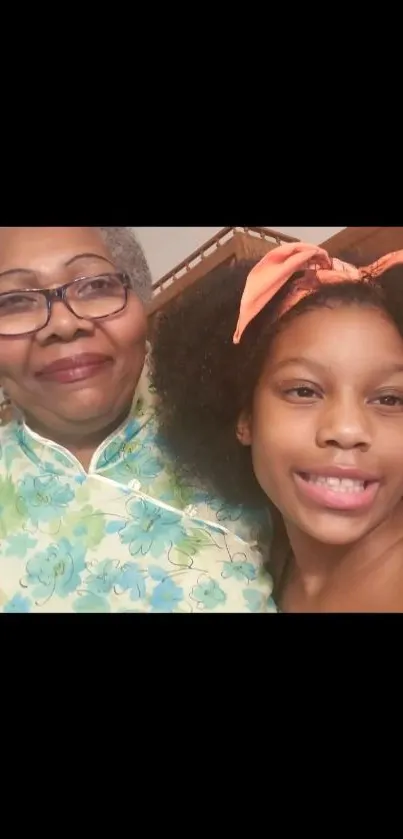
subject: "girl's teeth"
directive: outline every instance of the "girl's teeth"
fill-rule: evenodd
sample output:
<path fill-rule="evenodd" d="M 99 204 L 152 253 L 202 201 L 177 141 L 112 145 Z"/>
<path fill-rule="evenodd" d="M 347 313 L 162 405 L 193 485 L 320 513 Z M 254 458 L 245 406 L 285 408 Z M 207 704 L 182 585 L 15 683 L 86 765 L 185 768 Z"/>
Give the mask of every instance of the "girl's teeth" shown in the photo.
<path fill-rule="evenodd" d="M 327 477 L 329 478 L 313 475 L 308 475 L 307 479 L 310 483 L 328 486 L 333 492 L 354 493 L 364 492 L 365 487 L 364 481 L 355 480 L 347 478 Z"/>

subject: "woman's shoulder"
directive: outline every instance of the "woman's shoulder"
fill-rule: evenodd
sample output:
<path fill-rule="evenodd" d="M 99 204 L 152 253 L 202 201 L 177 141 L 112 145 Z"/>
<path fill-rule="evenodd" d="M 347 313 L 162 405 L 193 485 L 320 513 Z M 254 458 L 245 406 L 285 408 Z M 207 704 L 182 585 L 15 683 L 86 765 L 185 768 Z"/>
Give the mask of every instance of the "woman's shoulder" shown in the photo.
<path fill-rule="evenodd" d="M 14 411 L 11 405 L 8 400 L 0 401 L 0 431 L 5 427 L 7 427 L 10 423 L 14 421 L 15 417 Z"/>
<path fill-rule="evenodd" d="M 217 525 L 233 534 L 239 539 L 249 544 L 258 544 L 265 543 L 269 545 L 271 537 L 271 524 L 269 515 L 261 510 L 247 507 L 242 505 L 238 506 L 228 504 L 222 498 L 201 490 L 194 490 L 192 505 L 197 516 L 206 520 L 211 521 L 213 525 Z"/>
<path fill-rule="evenodd" d="M 7 423 L 0 425 L 0 475 L 5 475 L 6 472 L 9 477 L 9 468 L 11 464 L 15 462 L 21 452 L 18 442 L 16 434 L 18 430 L 19 423 L 12 417 Z"/>

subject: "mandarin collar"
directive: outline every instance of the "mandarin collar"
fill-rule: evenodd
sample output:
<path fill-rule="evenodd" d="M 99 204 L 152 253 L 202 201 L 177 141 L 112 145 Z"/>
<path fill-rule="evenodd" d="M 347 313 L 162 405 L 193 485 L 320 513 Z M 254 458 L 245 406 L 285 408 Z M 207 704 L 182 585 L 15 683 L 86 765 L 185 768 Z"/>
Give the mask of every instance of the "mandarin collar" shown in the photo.
<path fill-rule="evenodd" d="M 15 434 L 18 444 L 31 461 L 43 471 L 53 474 L 77 473 L 78 469 L 83 475 L 93 473 L 118 461 L 124 456 L 124 452 L 144 426 L 155 403 L 155 397 L 149 385 L 149 368 L 146 362 L 136 389 L 129 414 L 121 425 L 101 443 L 94 453 L 87 474 L 77 458 L 67 449 L 51 440 L 44 437 L 31 430 L 23 420 L 15 424 Z"/>

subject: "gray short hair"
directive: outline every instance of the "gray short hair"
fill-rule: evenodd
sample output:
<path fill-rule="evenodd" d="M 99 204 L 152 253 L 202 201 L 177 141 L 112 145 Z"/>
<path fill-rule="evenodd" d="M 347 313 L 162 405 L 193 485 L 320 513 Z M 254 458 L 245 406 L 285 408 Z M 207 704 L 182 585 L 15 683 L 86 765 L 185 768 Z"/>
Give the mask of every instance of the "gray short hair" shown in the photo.
<path fill-rule="evenodd" d="M 135 235 L 133 228 L 125 227 L 100 227 L 99 229 L 104 241 L 111 253 L 115 262 L 119 269 L 127 273 L 131 277 L 133 288 L 143 302 L 147 302 L 151 299 L 152 291 L 152 280 L 151 273 L 144 252 Z"/>

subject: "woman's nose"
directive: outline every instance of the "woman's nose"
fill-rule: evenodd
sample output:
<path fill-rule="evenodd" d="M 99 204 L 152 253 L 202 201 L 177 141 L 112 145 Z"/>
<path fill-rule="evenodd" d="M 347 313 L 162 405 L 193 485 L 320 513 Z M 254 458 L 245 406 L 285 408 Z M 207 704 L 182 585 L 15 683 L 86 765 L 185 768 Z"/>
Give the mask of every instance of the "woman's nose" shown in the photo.
<path fill-rule="evenodd" d="M 51 339 L 66 341 L 72 340 L 78 333 L 93 334 L 95 326 L 92 321 L 77 317 L 62 300 L 54 300 L 52 303 L 50 319 L 46 326 L 36 333 L 36 338 L 39 343 L 46 343 Z"/>

